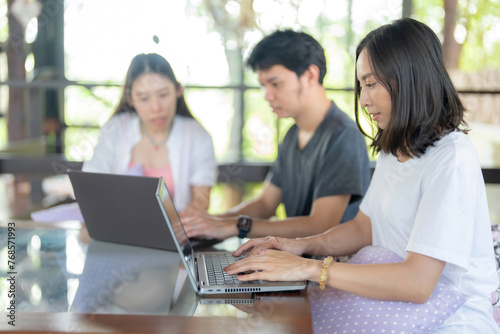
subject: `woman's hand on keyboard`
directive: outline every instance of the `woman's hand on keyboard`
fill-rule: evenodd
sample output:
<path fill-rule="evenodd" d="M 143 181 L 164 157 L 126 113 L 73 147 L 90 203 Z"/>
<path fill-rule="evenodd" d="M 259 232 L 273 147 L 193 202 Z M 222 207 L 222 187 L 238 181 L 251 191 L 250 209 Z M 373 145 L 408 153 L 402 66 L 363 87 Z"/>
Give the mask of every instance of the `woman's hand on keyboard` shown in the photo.
<path fill-rule="evenodd" d="M 303 254 L 301 245 L 299 240 L 295 239 L 289 239 L 278 237 L 265 237 L 263 238 L 258 238 L 248 241 L 239 247 L 233 254 L 233 256 L 237 257 L 247 253 L 249 254 L 246 256 L 253 256 L 258 253 L 269 249 L 273 249 L 286 251 L 296 255 L 300 255 Z"/>
<path fill-rule="evenodd" d="M 231 275 L 242 273 L 246 273 L 237 276 L 238 280 L 243 281 L 259 280 L 280 281 L 291 281 L 312 279 L 317 276 L 319 277 L 322 261 L 307 259 L 285 251 L 273 250 L 268 249 L 257 253 L 253 256 L 247 257 L 224 268 L 227 273 Z"/>

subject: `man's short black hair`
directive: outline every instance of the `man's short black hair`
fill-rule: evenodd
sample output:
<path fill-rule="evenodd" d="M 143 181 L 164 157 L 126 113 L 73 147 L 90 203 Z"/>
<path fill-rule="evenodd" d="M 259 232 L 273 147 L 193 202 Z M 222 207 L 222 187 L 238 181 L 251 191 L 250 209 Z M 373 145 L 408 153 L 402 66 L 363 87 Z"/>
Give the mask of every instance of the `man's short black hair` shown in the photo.
<path fill-rule="evenodd" d="M 247 60 L 247 65 L 254 71 L 268 69 L 275 65 L 281 65 L 294 72 L 300 77 L 312 64 L 316 65 L 319 69 L 319 83 L 322 84 L 326 71 L 326 61 L 323 47 L 311 36 L 302 32 L 297 32 L 290 29 L 278 30 L 265 37 L 255 46 Z"/>

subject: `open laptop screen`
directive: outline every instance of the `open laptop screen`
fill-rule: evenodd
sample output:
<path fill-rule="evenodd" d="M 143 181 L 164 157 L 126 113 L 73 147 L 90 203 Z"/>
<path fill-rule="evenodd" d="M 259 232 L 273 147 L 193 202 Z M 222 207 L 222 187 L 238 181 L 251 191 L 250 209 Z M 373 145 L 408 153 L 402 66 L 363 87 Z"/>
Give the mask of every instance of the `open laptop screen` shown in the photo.
<path fill-rule="evenodd" d="M 163 178 L 160 177 L 156 196 L 162 205 L 164 215 L 170 226 L 172 236 L 180 253 L 183 253 L 183 262 L 188 272 L 196 282 L 196 273 L 194 265 L 194 251 L 192 246 L 184 229 L 179 216 L 165 183 Z"/>
<path fill-rule="evenodd" d="M 242 285 L 229 279 L 218 282 L 216 275 L 209 277 L 213 272 L 208 270 L 204 261 L 209 254 L 214 256 L 214 252 L 194 252 L 191 244 L 184 229 L 181 221 L 166 187 L 163 178 L 160 178 L 156 194 L 157 200 L 165 219 L 165 222 L 169 228 L 186 271 L 195 291 L 201 294 L 239 293 L 248 292 L 263 292 L 293 290 L 297 290 L 304 289 L 306 285 L 304 281 L 284 282 L 261 282 L 246 282 Z M 226 257 L 231 256 L 231 252 L 217 252 L 217 256 L 222 256 Z M 215 278 L 215 282 L 210 282 L 211 278 Z M 234 261 L 234 258 L 229 259 Z"/>

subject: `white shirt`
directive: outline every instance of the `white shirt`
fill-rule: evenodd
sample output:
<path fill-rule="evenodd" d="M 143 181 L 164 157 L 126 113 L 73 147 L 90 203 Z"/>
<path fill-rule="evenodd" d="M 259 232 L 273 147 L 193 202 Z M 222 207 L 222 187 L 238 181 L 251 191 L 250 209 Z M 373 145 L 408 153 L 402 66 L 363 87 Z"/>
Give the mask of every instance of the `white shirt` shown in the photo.
<path fill-rule="evenodd" d="M 494 258 L 491 229 L 484 182 L 477 155 L 474 147 L 465 134 L 457 131 L 445 136 L 435 143 L 434 147 L 429 147 L 423 157 L 411 159 L 403 163 L 398 162 L 396 157 L 390 154 L 380 154 L 374 175 L 367 193 L 360 206 L 360 210 L 370 217 L 372 225 L 372 244 L 388 248 L 405 258 L 408 250 L 447 262 L 440 281 L 469 296 L 468 301 L 439 328 L 448 333 L 498 333 L 499 329 L 492 316 L 492 307 L 489 299 L 492 293 L 498 286 L 498 277 Z M 446 326 L 463 326 L 453 330 Z"/>
<path fill-rule="evenodd" d="M 190 204 L 192 199 L 191 186 L 214 186 L 217 176 L 217 168 L 211 136 L 195 119 L 179 116 L 175 116 L 167 144 L 169 159 L 175 186 L 175 194 L 174 203 L 179 211 L 183 210 L 186 206 Z M 140 120 L 137 114 L 133 112 L 124 112 L 113 116 L 101 129 L 100 135 L 91 160 L 84 162 L 83 171 L 104 173 L 123 174 L 127 173 L 133 148 L 141 139 Z"/>

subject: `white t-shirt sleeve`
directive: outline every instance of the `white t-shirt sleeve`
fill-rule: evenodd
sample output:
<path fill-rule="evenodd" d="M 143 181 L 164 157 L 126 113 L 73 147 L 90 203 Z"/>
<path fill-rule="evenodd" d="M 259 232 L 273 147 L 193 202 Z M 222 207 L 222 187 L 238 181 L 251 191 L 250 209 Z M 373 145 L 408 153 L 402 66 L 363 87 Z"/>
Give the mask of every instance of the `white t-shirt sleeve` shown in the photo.
<path fill-rule="evenodd" d="M 474 229 L 475 208 L 477 189 L 477 172 L 472 170 L 471 165 L 453 155 L 447 155 L 434 160 L 435 164 L 429 164 L 422 180 L 422 196 L 417 211 L 413 228 L 407 246 L 406 251 L 416 252 L 425 255 L 444 261 L 451 265 L 459 267 L 463 270 L 469 270 L 469 265 Z"/>

